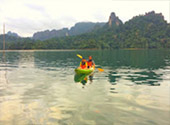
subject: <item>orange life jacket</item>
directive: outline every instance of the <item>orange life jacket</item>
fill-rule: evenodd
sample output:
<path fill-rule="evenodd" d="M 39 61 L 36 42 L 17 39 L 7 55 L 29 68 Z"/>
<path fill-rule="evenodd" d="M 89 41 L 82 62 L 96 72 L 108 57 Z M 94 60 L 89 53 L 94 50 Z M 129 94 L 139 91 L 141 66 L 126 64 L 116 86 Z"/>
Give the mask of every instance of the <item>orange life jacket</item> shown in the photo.
<path fill-rule="evenodd" d="M 83 65 L 82 62 L 80 62 L 80 67 L 83 69 L 87 68 L 88 64 L 87 66 L 87 62 L 86 61 Z"/>
<path fill-rule="evenodd" d="M 88 63 L 88 67 L 92 67 L 93 65 L 93 61 L 92 60 L 87 62 Z"/>

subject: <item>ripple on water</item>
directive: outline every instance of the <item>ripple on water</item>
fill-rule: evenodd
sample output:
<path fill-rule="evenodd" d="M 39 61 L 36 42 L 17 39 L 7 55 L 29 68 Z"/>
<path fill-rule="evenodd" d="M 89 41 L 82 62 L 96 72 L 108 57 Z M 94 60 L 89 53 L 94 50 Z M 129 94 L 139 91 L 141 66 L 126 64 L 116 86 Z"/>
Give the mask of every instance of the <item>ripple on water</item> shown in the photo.
<path fill-rule="evenodd" d="M 78 52 L 61 52 L 57 51 L 43 52 L 34 52 L 34 51 L 25 53 L 23 52 L 7 53 L 8 59 L 6 66 L 1 61 L 0 66 L 0 123 L 3 124 L 81 124 L 98 125 L 102 124 L 131 125 L 141 124 L 150 125 L 168 125 L 169 121 L 169 84 L 170 79 L 169 74 L 170 69 L 169 64 L 170 60 L 165 53 L 156 58 L 155 52 L 146 51 L 138 51 L 137 54 L 131 51 L 125 52 L 127 51 L 116 50 L 118 51 L 84 51 L 79 53 L 86 57 L 92 54 L 98 67 L 104 68 L 104 72 L 99 72 L 96 70 L 93 77 L 93 83 L 88 80 L 85 85 L 74 82 L 74 70 L 79 64 L 80 59 L 75 56 Z M 9 83 L 6 84 L 6 78 Z M 125 59 L 121 57 L 129 57 Z M 5 75 L 5 70 L 8 73 Z"/>

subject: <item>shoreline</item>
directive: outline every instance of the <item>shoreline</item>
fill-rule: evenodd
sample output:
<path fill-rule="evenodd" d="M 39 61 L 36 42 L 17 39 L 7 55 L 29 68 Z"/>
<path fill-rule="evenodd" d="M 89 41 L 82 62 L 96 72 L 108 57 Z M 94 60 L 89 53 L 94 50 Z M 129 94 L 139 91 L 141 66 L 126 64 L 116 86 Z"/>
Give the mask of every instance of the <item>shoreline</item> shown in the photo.
<path fill-rule="evenodd" d="M 24 50 L 18 50 L 20 49 L 16 50 L 17 49 L 11 50 L 5 50 L 5 52 L 34 52 L 49 51 L 84 51 L 88 50 L 86 51 L 99 50 L 103 51 L 108 50 L 170 50 L 168 49 L 160 49 L 162 48 L 158 49 L 154 49 L 142 48 L 125 48 L 123 49 L 27 49 L 29 50 L 25 49 L 26 50 L 22 49 Z M 0 54 L 2 52 L 4 52 L 4 50 L 0 50 Z"/>
<path fill-rule="evenodd" d="M 37 52 L 40 51 L 80 51 L 82 50 L 70 49 L 39 49 L 31 50 L 33 49 L 29 49 L 27 50 L 5 50 L 5 52 L 36 52 L 37 50 Z M 0 52 L 4 52 L 3 50 L 0 50 Z"/>

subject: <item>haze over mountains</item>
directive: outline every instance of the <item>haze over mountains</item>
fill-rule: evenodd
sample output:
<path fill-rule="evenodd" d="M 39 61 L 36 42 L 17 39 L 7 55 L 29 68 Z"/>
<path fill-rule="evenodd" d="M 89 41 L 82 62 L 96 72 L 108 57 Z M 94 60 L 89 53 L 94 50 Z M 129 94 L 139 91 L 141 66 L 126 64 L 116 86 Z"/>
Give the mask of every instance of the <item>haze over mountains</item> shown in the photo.
<path fill-rule="evenodd" d="M 90 32 L 99 28 L 103 27 L 106 23 L 102 22 L 101 23 L 97 22 L 99 23 L 87 22 L 78 22 L 80 23 L 76 23 L 72 28 L 71 26 L 70 31 L 68 28 L 58 29 L 60 30 L 55 30 L 55 29 L 50 31 L 48 30 L 38 32 L 34 33 L 32 38 L 36 40 L 47 40 L 47 39 L 60 37 L 71 36 L 79 35 L 81 34 Z M 108 25 L 111 26 L 115 25 L 119 25 L 123 24 L 121 20 L 117 17 L 116 16 L 114 12 L 112 12 L 109 18 Z"/>
<path fill-rule="evenodd" d="M 107 22 L 99 22 L 95 23 L 93 22 L 81 22 L 77 23 L 69 29 L 67 28 L 57 29 L 59 30 L 54 29 L 50 31 L 50 30 L 41 31 L 34 33 L 32 37 L 30 37 L 34 40 L 46 40 L 48 39 L 61 37 L 72 36 L 80 35 L 81 34 L 90 32 L 98 29 L 103 27 L 104 25 L 108 24 L 110 26 L 118 25 L 123 24 L 121 20 L 116 16 L 114 12 L 112 12 L 109 18 L 109 21 Z M 20 36 L 16 33 L 10 31 L 6 34 L 9 36 L 14 36 L 18 37 Z"/>
<path fill-rule="evenodd" d="M 67 28 L 60 29 L 58 30 L 54 30 L 56 29 L 49 31 L 50 30 L 42 31 L 34 33 L 32 38 L 36 40 L 46 40 L 52 38 L 62 37 L 67 36 L 79 35 L 85 33 L 90 32 L 96 27 L 101 27 L 106 23 L 101 23 L 85 22 L 79 22 L 81 23 L 76 23 L 72 28 L 71 26 L 70 30 Z"/>
<path fill-rule="evenodd" d="M 32 38 L 25 38 L 19 37 L 14 33 L 8 32 L 10 33 L 6 34 L 7 49 L 85 49 L 89 48 L 102 49 L 108 49 L 131 48 L 170 48 L 170 24 L 164 20 L 164 16 L 160 13 L 155 13 L 154 10 L 143 15 L 139 15 L 134 17 L 128 21 L 124 23 L 120 20 L 118 16 L 113 12 L 111 14 L 108 20 L 108 22 L 104 23 L 100 23 L 84 22 L 75 24 L 71 29 L 65 28 L 58 30 L 54 30 L 50 31 L 48 30 L 35 33 Z M 0 44 L 2 44 L 2 35 L 0 35 Z"/>
<path fill-rule="evenodd" d="M 98 23 L 90 22 L 81 22 L 77 23 L 72 27 L 70 29 L 66 28 L 63 28 L 58 30 L 54 29 L 50 31 L 50 30 L 41 31 L 35 32 L 31 38 L 35 40 L 46 40 L 48 39 L 61 37 L 70 36 L 80 35 L 81 34 L 90 32 L 94 30 L 95 29 L 100 28 L 106 24 L 107 23 L 101 22 L 96 22 Z M 7 33 L 8 36 L 20 37 L 22 36 L 20 36 L 16 33 L 9 31 Z"/>

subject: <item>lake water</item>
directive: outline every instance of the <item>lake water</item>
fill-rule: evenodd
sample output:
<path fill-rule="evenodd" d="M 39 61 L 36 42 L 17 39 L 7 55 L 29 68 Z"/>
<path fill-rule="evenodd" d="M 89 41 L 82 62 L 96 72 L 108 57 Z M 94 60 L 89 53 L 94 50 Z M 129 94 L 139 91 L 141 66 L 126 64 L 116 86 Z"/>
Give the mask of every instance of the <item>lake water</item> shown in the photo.
<path fill-rule="evenodd" d="M 170 50 L 114 50 L 112 51 L 10 51 L 5 53 L 5 58 L 2 58 L 3 54 L 0 51 L 0 125 L 10 125 L 8 124 L 21 125 L 35 124 L 50 125 L 170 125 Z M 103 68 L 104 72 L 95 71 L 93 75 L 93 79 L 86 77 L 88 78 L 87 83 L 82 84 L 82 83 L 74 81 L 75 74 L 74 70 L 79 64 L 80 60 L 75 54 L 79 54 L 87 58 L 89 54 L 92 55 L 96 64 L 96 67 Z"/>

